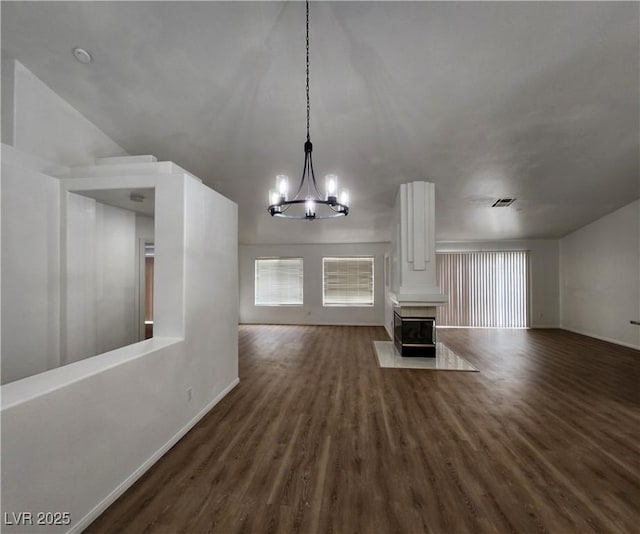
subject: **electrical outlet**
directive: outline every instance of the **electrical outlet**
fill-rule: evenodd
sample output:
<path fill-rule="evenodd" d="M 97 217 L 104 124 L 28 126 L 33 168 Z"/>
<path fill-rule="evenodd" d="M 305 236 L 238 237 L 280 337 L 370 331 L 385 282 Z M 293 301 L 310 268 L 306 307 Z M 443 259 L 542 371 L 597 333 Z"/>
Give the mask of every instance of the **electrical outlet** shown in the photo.
<path fill-rule="evenodd" d="M 187 401 L 190 402 L 192 401 L 192 389 L 190 386 L 186 391 L 187 397 Z"/>

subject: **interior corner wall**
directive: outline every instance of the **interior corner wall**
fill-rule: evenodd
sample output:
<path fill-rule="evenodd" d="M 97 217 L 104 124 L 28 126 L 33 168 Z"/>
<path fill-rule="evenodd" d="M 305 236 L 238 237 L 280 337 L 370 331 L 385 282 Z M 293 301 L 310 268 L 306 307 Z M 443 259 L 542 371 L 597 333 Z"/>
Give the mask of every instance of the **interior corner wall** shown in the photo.
<path fill-rule="evenodd" d="M 290 245 L 243 245 L 239 246 L 240 272 L 240 310 L 239 318 L 241 323 L 328 325 L 384 325 L 384 254 L 388 251 L 389 243 L 360 243 L 358 244 L 312 244 Z M 324 307 L 322 295 L 322 258 L 333 256 L 374 256 L 374 307 Z M 303 257 L 303 306 L 255 306 L 255 259 L 262 257 Z"/>
<path fill-rule="evenodd" d="M 438 242 L 436 246 L 436 252 L 498 251 L 503 250 L 530 250 L 530 326 L 536 328 L 556 328 L 560 326 L 559 306 L 560 302 L 559 275 L 559 241 L 555 239 L 536 239 L 534 240 L 522 240 L 487 242 Z"/>
<path fill-rule="evenodd" d="M 562 238 L 560 242 L 561 316 L 562 328 L 608 341 L 640 349 L 640 326 L 630 324 L 631 320 L 640 321 L 640 200 L 637 200 Z"/>
<path fill-rule="evenodd" d="M 10 165 L 3 161 L 1 173 L 1 227 L 2 231 L 1 278 L 1 306 L 2 328 L 1 344 L 2 364 L 2 383 L 10 382 L 57 367 L 60 361 L 60 185 L 59 180 L 38 172 Z"/>
<path fill-rule="evenodd" d="M 6 95 L 13 95 L 13 113 L 10 117 L 14 124 L 3 123 L 3 141 L 22 151 L 64 166 L 91 165 L 97 157 L 103 157 L 127 155 L 126 151 L 66 101 L 60 97 L 18 61 L 6 59 L 3 63 L 3 101 Z M 12 127 L 13 133 L 11 142 L 4 140 L 4 130 Z M 5 71 L 13 74 L 13 92 L 8 84 L 11 80 L 4 81 Z M 3 103 L 2 110 L 4 115 L 6 105 Z"/>

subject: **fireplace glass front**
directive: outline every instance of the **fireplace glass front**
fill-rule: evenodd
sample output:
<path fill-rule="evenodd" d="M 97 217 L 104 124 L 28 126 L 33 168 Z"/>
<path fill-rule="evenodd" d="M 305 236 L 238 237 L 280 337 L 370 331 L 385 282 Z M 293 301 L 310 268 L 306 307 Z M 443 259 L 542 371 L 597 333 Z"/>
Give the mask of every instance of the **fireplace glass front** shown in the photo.
<path fill-rule="evenodd" d="M 436 340 L 435 317 L 403 317 L 396 311 L 394 314 L 394 343 L 399 353 L 404 357 L 435 357 L 436 353 Z"/>

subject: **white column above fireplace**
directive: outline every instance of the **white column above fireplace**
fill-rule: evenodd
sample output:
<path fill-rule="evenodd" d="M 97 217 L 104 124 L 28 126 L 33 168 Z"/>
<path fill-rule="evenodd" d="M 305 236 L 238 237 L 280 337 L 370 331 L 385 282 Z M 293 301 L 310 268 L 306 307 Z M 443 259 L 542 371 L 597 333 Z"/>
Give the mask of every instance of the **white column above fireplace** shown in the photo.
<path fill-rule="evenodd" d="M 435 191 L 434 184 L 422 181 L 416 181 L 405 184 L 401 184 L 396 201 L 394 217 L 394 228 L 392 259 L 392 286 L 391 297 L 398 306 L 437 306 L 445 304 L 448 300 L 448 296 L 442 293 L 436 281 L 435 228 Z"/>

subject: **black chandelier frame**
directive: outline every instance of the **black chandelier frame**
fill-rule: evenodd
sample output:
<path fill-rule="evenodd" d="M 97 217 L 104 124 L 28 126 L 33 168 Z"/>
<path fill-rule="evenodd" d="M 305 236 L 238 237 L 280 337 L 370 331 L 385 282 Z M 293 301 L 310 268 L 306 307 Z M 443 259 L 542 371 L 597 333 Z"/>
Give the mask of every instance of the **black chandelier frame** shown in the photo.
<path fill-rule="evenodd" d="M 307 107 L 306 140 L 304 144 L 305 157 L 303 171 L 298 188 L 293 198 L 289 200 L 285 191 L 277 191 L 277 203 L 272 201 L 276 199 L 270 199 L 271 203 L 267 209 L 271 216 L 282 218 L 311 220 L 320 219 L 329 219 L 348 215 L 349 211 L 348 201 L 339 201 L 336 182 L 335 195 L 329 193 L 325 196 L 321 194 L 315 176 L 312 159 L 313 146 L 310 137 L 310 122 L 309 57 L 309 1 L 306 0 L 306 101 Z M 287 213 L 291 206 L 305 205 L 304 214 L 294 208 L 291 213 Z M 300 197 L 305 181 L 307 181 L 307 195 L 304 199 Z M 315 211 L 317 206 L 327 206 L 323 214 L 319 214 Z"/>
<path fill-rule="evenodd" d="M 280 202 L 268 206 L 268 210 L 271 215 L 275 217 L 312 220 L 317 219 L 328 219 L 348 215 L 349 211 L 348 205 L 338 201 L 338 197 L 333 195 L 328 195 L 325 200 L 318 187 L 313 168 L 312 157 L 312 144 L 308 138 L 304 145 L 305 153 L 304 167 L 299 186 L 292 200 L 287 200 L 286 195 L 280 195 Z M 312 185 L 316 196 L 308 196 L 304 198 L 299 198 L 306 179 Z M 290 214 L 286 212 L 291 206 L 305 204 L 305 210 L 304 214 Z M 318 205 L 326 205 L 329 211 L 322 215 L 317 214 L 315 208 Z"/>

